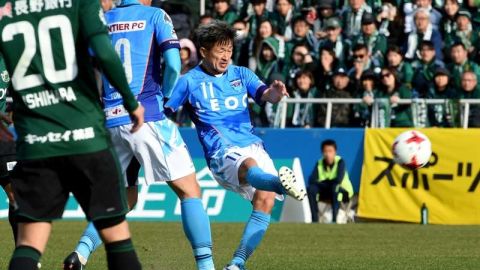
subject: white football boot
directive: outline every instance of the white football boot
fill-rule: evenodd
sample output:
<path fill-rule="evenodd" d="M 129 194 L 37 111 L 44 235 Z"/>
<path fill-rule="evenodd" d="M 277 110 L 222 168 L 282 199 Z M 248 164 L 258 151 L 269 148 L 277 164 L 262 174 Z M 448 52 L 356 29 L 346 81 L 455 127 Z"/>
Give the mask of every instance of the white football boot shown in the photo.
<path fill-rule="evenodd" d="M 305 188 L 301 187 L 299 181 L 298 183 L 294 172 L 289 168 L 284 166 L 280 168 L 278 175 L 281 183 L 288 195 L 299 201 L 303 200 L 306 196 L 306 192 Z"/>

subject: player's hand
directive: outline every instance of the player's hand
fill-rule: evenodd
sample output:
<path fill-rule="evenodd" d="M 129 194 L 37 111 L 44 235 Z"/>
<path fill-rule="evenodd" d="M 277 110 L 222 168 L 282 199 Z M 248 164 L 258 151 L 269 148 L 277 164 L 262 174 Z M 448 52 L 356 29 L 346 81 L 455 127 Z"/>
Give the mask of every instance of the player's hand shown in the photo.
<path fill-rule="evenodd" d="M 134 133 L 138 131 L 144 123 L 144 108 L 140 103 L 138 107 L 138 108 L 132 112 L 130 113 L 130 117 L 133 124 L 131 131 L 131 133 Z"/>
<path fill-rule="evenodd" d="M 275 80 L 270 86 L 268 93 L 266 91 L 267 96 L 266 101 L 270 102 L 271 103 L 278 103 L 285 96 L 290 97 L 286 88 L 285 84 L 281 81 Z"/>
<path fill-rule="evenodd" d="M 5 141 L 10 142 L 14 141 L 14 137 L 12 133 L 8 130 L 8 128 L 4 123 L 8 124 L 12 124 L 12 120 L 7 115 L 0 113 L 0 141 Z"/>

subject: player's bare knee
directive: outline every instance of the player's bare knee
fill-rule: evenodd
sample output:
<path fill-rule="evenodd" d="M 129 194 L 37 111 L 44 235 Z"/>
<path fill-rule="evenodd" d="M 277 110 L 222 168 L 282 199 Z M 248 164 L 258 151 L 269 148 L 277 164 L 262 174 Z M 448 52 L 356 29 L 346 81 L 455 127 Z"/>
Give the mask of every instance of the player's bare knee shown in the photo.
<path fill-rule="evenodd" d="M 128 224 L 125 220 L 125 215 L 122 220 L 122 217 L 106 219 L 99 220 L 93 222 L 100 235 L 102 239 L 105 243 L 109 243 L 129 239 L 130 235 Z"/>
<path fill-rule="evenodd" d="M 256 191 L 253 201 L 252 201 L 254 209 L 257 210 L 267 213 L 270 213 L 273 207 L 275 202 L 275 198 L 276 194 L 273 192 L 260 191 Z"/>
<path fill-rule="evenodd" d="M 173 190 L 177 195 L 180 200 L 182 200 L 192 198 L 200 198 L 201 196 L 201 192 L 199 184 L 194 173 L 191 174 L 186 176 L 170 182 L 167 182 L 168 184 Z"/>

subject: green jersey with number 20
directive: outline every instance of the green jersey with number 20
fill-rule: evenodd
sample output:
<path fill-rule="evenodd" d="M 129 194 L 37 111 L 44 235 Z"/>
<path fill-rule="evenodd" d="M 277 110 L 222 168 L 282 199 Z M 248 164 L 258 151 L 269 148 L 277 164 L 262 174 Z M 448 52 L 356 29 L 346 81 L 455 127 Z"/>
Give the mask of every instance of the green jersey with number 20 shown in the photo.
<path fill-rule="evenodd" d="M 104 18 L 98 0 L 0 0 L 0 49 L 5 58 L 7 69 L 11 76 L 14 104 L 14 120 L 17 133 L 17 154 L 19 159 L 32 159 L 97 152 L 110 146 L 105 124 L 88 49 L 89 38 L 99 34 L 107 34 Z"/>

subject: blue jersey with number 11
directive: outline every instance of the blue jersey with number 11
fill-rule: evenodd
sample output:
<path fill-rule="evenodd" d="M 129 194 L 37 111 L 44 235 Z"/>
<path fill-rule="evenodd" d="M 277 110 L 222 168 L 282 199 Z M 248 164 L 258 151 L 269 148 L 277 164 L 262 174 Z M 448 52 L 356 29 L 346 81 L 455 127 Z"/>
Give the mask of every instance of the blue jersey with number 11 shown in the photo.
<path fill-rule="evenodd" d="M 242 67 L 230 65 L 225 73 L 218 76 L 209 74 L 199 65 L 181 77 L 175 87 L 166 107 L 176 111 L 183 104 L 190 110 L 190 116 L 195 124 L 198 135 L 204 149 L 207 160 L 220 151 L 230 147 L 244 147 L 261 141 L 261 139 L 254 135 L 248 107 L 248 97 L 254 98 L 257 103 L 262 103 L 261 96 L 268 87 L 249 69 Z"/>
<path fill-rule="evenodd" d="M 129 86 L 139 102 L 145 107 L 145 122 L 161 120 L 165 118 L 163 111 L 163 95 L 161 87 L 161 69 L 160 56 L 163 51 L 173 48 L 180 48 L 179 43 L 170 18 L 162 9 L 135 4 L 129 4 L 115 8 L 105 14 L 112 44 L 122 60 Z M 107 123 L 107 128 L 124 125 L 131 123 L 128 113 L 122 105 L 123 101 L 119 93 L 109 83 L 104 77 L 104 91 L 103 98 Z"/>

